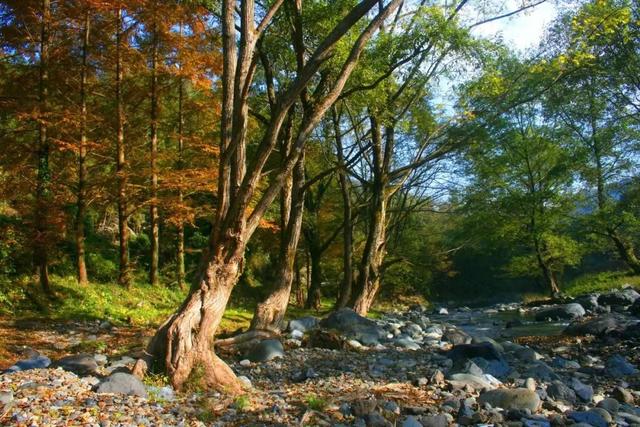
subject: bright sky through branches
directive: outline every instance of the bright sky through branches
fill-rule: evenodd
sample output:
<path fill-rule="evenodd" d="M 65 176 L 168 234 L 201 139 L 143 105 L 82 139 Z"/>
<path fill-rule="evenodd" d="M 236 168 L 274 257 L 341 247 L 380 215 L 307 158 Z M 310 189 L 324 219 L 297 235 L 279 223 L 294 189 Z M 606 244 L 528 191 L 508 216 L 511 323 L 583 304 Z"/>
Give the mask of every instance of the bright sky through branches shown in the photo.
<path fill-rule="evenodd" d="M 554 2 L 548 1 L 527 10 L 519 13 L 511 17 L 487 23 L 479 26 L 473 29 L 472 34 L 489 38 L 496 36 L 501 36 L 507 45 L 520 51 L 536 47 L 543 36 L 545 28 L 550 24 L 557 14 L 557 9 Z M 515 10 L 523 6 L 521 1 L 507 0 L 502 13 Z"/>

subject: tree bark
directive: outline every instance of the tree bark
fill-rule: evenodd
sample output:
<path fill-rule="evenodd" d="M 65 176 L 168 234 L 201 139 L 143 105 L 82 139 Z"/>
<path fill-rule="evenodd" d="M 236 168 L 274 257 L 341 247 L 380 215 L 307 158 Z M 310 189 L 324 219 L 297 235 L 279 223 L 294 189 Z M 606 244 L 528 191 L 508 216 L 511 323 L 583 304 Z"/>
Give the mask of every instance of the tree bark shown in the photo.
<path fill-rule="evenodd" d="M 560 290 L 555 273 L 552 270 L 544 259 L 542 252 L 541 244 L 537 238 L 535 240 L 535 247 L 537 260 L 540 268 L 543 274 L 543 277 L 551 295 L 552 296 L 559 294 Z"/>
<path fill-rule="evenodd" d="M 322 253 L 319 242 L 319 236 L 315 235 L 309 238 L 306 237 L 310 235 L 308 230 L 305 234 L 309 247 L 310 269 L 310 280 L 305 308 L 310 309 L 319 309 L 321 305 L 322 268 L 321 261 Z M 317 233 L 317 231 L 311 231 L 311 233 Z"/>
<path fill-rule="evenodd" d="M 150 167 L 151 171 L 150 184 L 150 241 L 151 245 L 150 250 L 150 260 L 149 281 L 151 285 L 157 285 L 159 282 L 159 223 L 158 200 L 158 172 L 157 168 L 158 150 L 158 74 L 157 70 L 158 64 L 158 37 L 156 7 L 154 2 L 154 13 L 152 27 L 151 79 L 150 96 Z"/>
<path fill-rule="evenodd" d="M 224 247 L 235 248 L 244 243 L 232 240 L 219 243 L 208 251 L 198 280 L 191 290 L 186 300 L 177 312 L 166 322 L 160 328 L 152 340 L 147 351 L 159 362 L 163 365 L 171 380 L 173 387 L 180 391 L 188 381 L 198 381 L 201 388 L 218 390 L 222 392 L 235 394 L 242 390 L 241 384 L 229 366 L 216 355 L 213 349 L 215 332 L 223 316 L 225 308 L 232 290 L 242 270 L 242 249 L 230 253 Z"/>
<path fill-rule="evenodd" d="M 372 305 L 380 286 L 381 267 L 384 260 L 386 244 L 386 222 L 388 197 L 386 187 L 392 149 L 392 128 L 387 128 L 387 142 L 383 151 L 381 124 L 373 113 L 370 117 L 371 122 L 373 169 L 373 179 L 371 183 L 371 198 L 367 237 L 359 268 L 357 287 L 358 292 L 354 299 L 353 306 L 354 311 L 363 316 L 367 314 Z"/>
<path fill-rule="evenodd" d="M 332 110 L 332 117 L 334 129 L 339 170 L 339 180 L 343 204 L 343 215 L 344 219 L 343 238 L 343 279 L 339 291 L 335 306 L 337 309 L 346 307 L 351 299 L 353 278 L 352 264 L 353 236 L 352 215 L 350 193 L 350 184 L 346 169 L 344 158 L 341 129 L 339 117 L 334 106 Z"/>
<path fill-rule="evenodd" d="M 282 125 L 289 110 L 335 48 L 337 42 L 376 4 L 378 0 L 362 0 L 339 22 L 313 53 L 304 69 L 283 93 L 279 94 L 274 114 L 265 130 L 264 137 L 253 153 L 248 168 L 244 150 L 246 133 L 249 95 L 255 68 L 254 58 L 256 41 L 282 3 L 275 1 L 256 28 L 254 20 L 252 0 L 242 0 L 240 10 L 240 23 L 239 52 L 236 45 L 236 1 L 222 0 L 222 15 L 223 74 L 220 83 L 223 88 L 220 141 L 219 179 L 216 214 L 207 250 L 203 255 L 198 279 L 183 305 L 157 332 L 148 349 L 148 353 L 163 362 L 174 387 L 179 390 L 189 378 L 198 379 L 207 387 L 237 394 L 241 389 L 239 382 L 230 368 L 216 356 L 212 348 L 214 336 L 224 312 L 230 293 L 241 273 L 246 245 L 270 205 L 277 196 L 285 178 L 291 174 L 301 156 L 307 139 L 328 108 L 336 101 L 366 44 L 384 20 L 398 7 L 400 0 L 391 0 L 388 6 L 369 23 L 354 43 L 332 87 L 314 106 L 308 117 L 302 123 L 291 152 L 261 195 L 257 203 L 253 204 L 266 164 L 280 137 Z M 190 375 L 197 368 L 201 369 L 202 375 Z"/>
<path fill-rule="evenodd" d="M 128 247 L 129 241 L 127 186 L 128 180 L 128 174 L 126 162 L 126 155 L 124 137 L 124 111 L 122 91 L 123 76 L 122 53 L 123 33 L 122 10 L 119 6 L 116 12 L 116 79 L 115 83 L 117 119 L 116 142 L 116 173 L 118 193 L 117 201 L 118 215 L 119 259 L 119 274 L 118 283 L 126 287 L 130 286 L 131 279 L 130 270 L 129 251 Z"/>
<path fill-rule="evenodd" d="M 286 215 L 287 219 L 286 229 L 283 234 L 277 281 L 276 285 L 268 297 L 256 306 L 250 329 L 257 330 L 267 330 L 277 332 L 281 331 L 287 307 L 289 303 L 294 274 L 294 266 L 299 239 L 301 231 L 304 206 L 304 157 L 301 157 L 294 172 L 291 202 L 284 205 L 289 207 L 290 212 Z"/>
<path fill-rule="evenodd" d="M 184 169 L 184 113 L 183 109 L 184 97 L 184 78 L 180 75 L 179 82 L 178 113 L 178 169 Z M 182 289 L 185 285 L 185 257 L 184 234 L 184 223 L 181 218 L 178 220 L 177 231 L 177 265 L 178 269 L 177 278 L 178 286 Z M 178 202 L 181 207 L 183 203 L 183 192 L 181 186 L 178 190 Z M 179 33 L 182 35 L 182 26 Z"/>
<path fill-rule="evenodd" d="M 77 201 L 77 208 L 75 224 L 76 250 L 77 262 L 77 278 L 79 284 L 84 285 L 88 283 L 85 256 L 85 231 L 86 209 L 86 184 L 87 168 L 86 164 L 87 148 L 87 112 L 86 91 L 88 68 L 87 64 L 90 32 L 90 15 L 88 9 L 85 14 L 83 37 L 81 75 L 81 84 L 80 91 L 81 105 L 80 142 L 78 156 L 78 178 Z"/>
<path fill-rule="evenodd" d="M 49 77 L 48 73 L 49 51 L 49 28 L 51 16 L 51 9 L 50 0 L 42 0 L 42 13 L 40 47 L 39 80 L 39 99 L 37 155 L 36 202 L 35 222 L 36 234 L 34 241 L 34 262 L 38 270 L 40 285 L 45 293 L 51 293 L 48 265 L 48 253 L 49 237 L 48 214 L 51 201 L 51 194 L 50 183 L 51 179 L 49 163 L 50 146 L 47 133 L 48 92 Z"/>

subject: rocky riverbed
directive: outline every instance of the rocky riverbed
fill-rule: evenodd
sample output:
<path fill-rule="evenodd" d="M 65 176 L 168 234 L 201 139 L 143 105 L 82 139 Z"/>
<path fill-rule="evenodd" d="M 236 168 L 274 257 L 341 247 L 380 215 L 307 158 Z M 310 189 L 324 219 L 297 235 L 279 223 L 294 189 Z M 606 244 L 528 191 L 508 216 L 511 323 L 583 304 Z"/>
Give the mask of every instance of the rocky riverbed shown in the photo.
<path fill-rule="evenodd" d="M 321 319 L 309 317 L 292 321 L 280 340 L 265 340 L 225 357 L 246 385 L 246 394 L 237 398 L 191 390 L 177 394 L 158 377 L 142 382 L 128 373 L 135 359 L 127 356 L 109 357 L 102 351 L 63 357 L 38 348 L 26 350 L 23 358 L 0 375 L 0 425 L 41 426 L 85 425 L 89 426 L 314 425 L 398 426 L 503 425 L 515 427 L 578 426 L 640 426 L 640 294 L 629 288 L 602 295 L 589 295 L 551 305 L 526 306 L 511 303 L 482 309 L 413 307 L 387 314 L 377 320 L 364 319 L 346 308 Z M 107 325 L 94 325 L 85 329 L 107 332 Z"/>

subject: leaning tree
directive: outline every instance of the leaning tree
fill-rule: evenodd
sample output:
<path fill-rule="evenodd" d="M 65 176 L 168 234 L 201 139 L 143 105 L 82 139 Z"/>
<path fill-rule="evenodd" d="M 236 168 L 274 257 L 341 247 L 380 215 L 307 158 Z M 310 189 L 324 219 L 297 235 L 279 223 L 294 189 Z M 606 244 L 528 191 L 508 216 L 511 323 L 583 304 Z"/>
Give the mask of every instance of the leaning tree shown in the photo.
<path fill-rule="evenodd" d="M 223 0 L 221 12 L 221 27 L 223 58 L 223 72 L 220 80 L 222 99 L 217 200 L 217 206 L 208 245 L 203 254 L 196 278 L 186 299 L 178 310 L 159 328 L 147 349 L 147 355 L 136 364 L 135 373 L 142 373 L 153 359 L 165 370 L 175 388 L 180 389 L 194 370 L 200 371 L 201 386 L 235 393 L 242 389 L 232 369 L 213 352 L 214 335 L 221 320 L 230 295 L 243 269 L 245 247 L 268 208 L 277 196 L 284 182 L 291 174 L 303 151 L 307 138 L 328 109 L 333 105 L 354 69 L 365 46 L 384 22 L 400 4 L 402 0 L 363 0 L 352 6 L 330 29 L 286 87 L 281 87 L 275 95 L 275 106 L 270 117 L 266 118 L 259 141 L 248 151 L 250 102 L 256 89 L 253 84 L 259 62 L 257 46 L 273 20 L 277 18 L 284 0 L 274 0 L 265 11 L 256 12 L 254 0 Z M 289 111 L 305 90 L 310 90 L 314 95 L 285 160 L 275 169 L 266 174 L 265 168 L 276 146 Z M 299 0 L 295 7 L 302 7 Z"/>

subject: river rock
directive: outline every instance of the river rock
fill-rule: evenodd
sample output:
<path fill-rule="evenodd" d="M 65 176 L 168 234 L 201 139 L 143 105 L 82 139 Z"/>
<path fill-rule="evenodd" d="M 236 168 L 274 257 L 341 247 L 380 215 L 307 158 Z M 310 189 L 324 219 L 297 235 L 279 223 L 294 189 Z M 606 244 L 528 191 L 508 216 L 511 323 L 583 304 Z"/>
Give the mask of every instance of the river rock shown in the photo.
<path fill-rule="evenodd" d="M 483 343 L 471 344 L 462 344 L 455 346 L 445 354 L 455 363 L 453 364 L 463 363 L 470 359 L 479 358 L 487 360 L 504 360 L 501 353 L 491 342 L 481 342 Z"/>
<path fill-rule="evenodd" d="M 443 340 L 448 342 L 454 345 L 467 344 L 471 343 L 472 339 L 470 335 L 458 328 L 447 328 L 442 337 Z"/>
<path fill-rule="evenodd" d="M 620 306 L 627 306 L 631 305 L 640 298 L 640 294 L 631 287 L 626 288 L 610 292 L 599 296 L 598 301 L 599 305 Z"/>
<path fill-rule="evenodd" d="M 616 399 L 612 398 L 606 398 L 602 400 L 601 400 L 596 406 L 605 410 L 610 413 L 610 414 L 615 415 L 618 413 L 620 405 L 618 401 Z"/>
<path fill-rule="evenodd" d="M 386 338 L 386 332 L 373 321 L 357 314 L 356 312 L 349 308 L 343 308 L 333 312 L 319 323 L 324 328 L 332 329 L 338 331 L 346 337 L 360 341 L 363 345 L 371 346 L 379 344 L 379 341 Z"/>
<path fill-rule="evenodd" d="M 30 358 L 23 360 L 17 362 L 6 370 L 7 373 L 27 370 L 34 369 L 38 369 L 47 368 L 51 364 L 51 360 L 47 357 L 42 355 L 35 355 Z"/>
<path fill-rule="evenodd" d="M 411 415 L 409 415 L 402 420 L 401 427 L 423 427 L 423 425 L 415 416 Z"/>
<path fill-rule="evenodd" d="M 585 310 L 591 312 L 595 311 L 598 307 L 598 300 L 599 294 L 587 294 L 589 295 L 584 295 L 576 299 L 575 302 L 579 303 Z"/>
<path fill-rule="evenodd" d="M 615 378 L 623 377 L 628 375 L 632 375 L 638 372 L 638 370 L 622 356 L 618 354 L 616 354 L 607 359 L 606 364 L 605 372 L 609 375 Z"/>
<path fill-rule="evenodd" d="M 13 397 L 13 393 L 10 389 L 6 391 L 0 391 L 0 404 L 2 405 L 6 405 L 12 402 L 14 395 Z"/>
<path fill-rule="evenodd" d="M 255 345 L 246 353 L 245 358 L 253 362 L 263 362 L 271 360 L 275 358 L 284 357 L 284 349 L 282 343 L 276 339 L 269 339 L 261 341 Z"/>
<path fill-rule="evenodd" d="M 630 404 L 633 404 L 635 399 L 633 395 L 625 388 L 618 386 L 616 386 L 613 390 L 611 396 L 619 402 Z"/>
<path fill-rule="evenodd" d="M 447 416 L 443 414 L 438 415 L 424 416 L 420 419 L 422 426 L 427 427 L 449 427 L 449 422 Z"/>
<path fill-rule="evenodd" d="M 453 387 L 458 389 L 462 389 L 466 386 L 469 386 L 476 390 L 492 390 L 497 388 L 493 385 L 483 377 L 467 373 L 456 373 L 449 376 L 448 381 Z"/>
<path fill-rule="evenodd" d="M 535 318 L 536 321 L 553 320 L 574 320 L 583 317 L 586 313 L 584 308 L 579 303 L 570 303 L 568 304 L 560 305 L 545 309 L 536 313 Z"/>
<path fill-rule="evenodd" d="M 319 324 L 319 320 L 315 317 L 311 316 L 306 316 L 301 318 L 290 321 L 288 325 L 288 330 L 291 332 L 295 331 L 306 332 L 313 329 L 317 328 Z"/>
<path fill-rule="evenodd" d="M 592 386 L 582 383 L 579 379 L 574 377 L 570 379 L 568 384 L 575 392 L 578 398 L 584 402 L 589 402 L 593 399 L 594 391 Z"/>
<path fill-rule="evenodd" d="M 523 388 L 519 388 L 515 389 L 497 389 L 484 392 L 480 395 L 478 400 L 481 405 L 487 403 L 496 408 L 523 410 L 527 409 L 533 412 L 537 411 L 541 403 L 539 396 L 533 391 Z"/>
<path fill-rule="evenodd" d="M 640 299 L 637 299 L 629 308 L 629 312 L 634 315 L 638 317 L 640 317 Z"/>
<path fill-rule="evenodd" d="M 548 396 L 555 400 L 559 400 L 573 405 L 576 401 L 576 394 L 573 389 L 566 385 L 560 381 L 553 381 L 547 388 L 547 392 Z"/>
<path fill-rule="evenodd" d="M 91 355 L 85 354 L 81 354 L 77 355 L 71 355 L 58 360 L 51 365 L 54 369 L 58 367 L 81 376 L 92 375 L 96 375 L 98 372 L 98 365 L 95 358 Z"/>
<path fill-rule="evenodd" d="M 608 334 L 619 329 L 620 329 L 620 321 L 619 317 L 613 314 L 607 314 L 596 318 L 585 321 L 572 323 L 564 330 L 564 334 L 572 336 L 590 335 L 601 336 Z"/>
<path fill-rule="evenodd" d="M 579 423 L 585 423 L 590 425 L 594 427 L 608 427 L 607 421 L 598 412 L 590 411 L 575 411 L 567 413 L 567 417 Z"/>
<path fill-rule="evenodd" d="M 142 382 L 136 376 L 122 372 L 116 372 L 103 380 L 97 385 L 96 390 L 97 393 L 116 393 L 143 397 L 147 398 L 147 392 Z"/>

